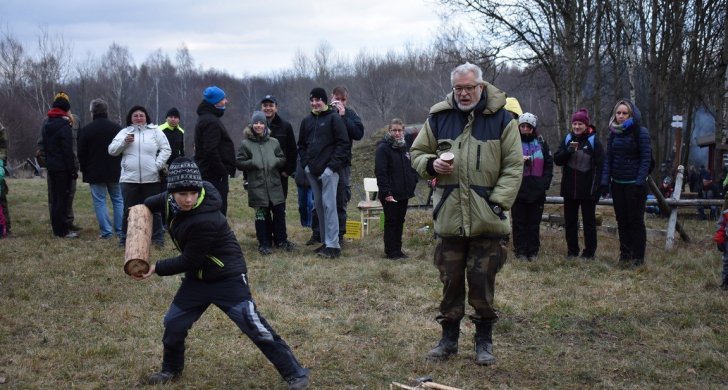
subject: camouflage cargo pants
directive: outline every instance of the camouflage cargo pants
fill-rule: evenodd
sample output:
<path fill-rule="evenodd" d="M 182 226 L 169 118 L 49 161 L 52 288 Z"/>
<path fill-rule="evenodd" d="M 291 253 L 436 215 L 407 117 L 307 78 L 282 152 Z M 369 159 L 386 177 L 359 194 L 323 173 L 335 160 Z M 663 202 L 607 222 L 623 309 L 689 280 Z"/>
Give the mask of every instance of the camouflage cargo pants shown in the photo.
<path fill-rule="evenodd" d="M 443 284 L 443 292 L 438 321 L 460 321 L 465 315 L 465 305 L 466 277 L 468 286 L 468 303 L 474 308 L 474 314 L 469 317 L 473 322 L 495 322 L 498 318 L 494 305 L 495 276 L 506 262 L 507 252 L 502 239 L 477 237 L 471 238 L 455 237 L 457 238 L 441 238 L 436 247 L 434 257 L 434 262 L 440 273 L 440 279 Z"/>

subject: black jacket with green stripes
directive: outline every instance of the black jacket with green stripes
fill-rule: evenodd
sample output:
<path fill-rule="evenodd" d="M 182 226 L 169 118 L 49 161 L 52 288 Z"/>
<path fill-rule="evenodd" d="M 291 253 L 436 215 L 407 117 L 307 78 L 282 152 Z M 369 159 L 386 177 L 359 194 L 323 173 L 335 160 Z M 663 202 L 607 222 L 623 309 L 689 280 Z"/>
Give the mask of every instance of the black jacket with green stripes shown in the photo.
<path fill-rule="evenodd" d="M 173 212 L 170 195 L 166 191 L 148 198 L 143 203 L 153 212 L 161 212 L 171 238 L 176 247 L 180 252 L 179 256 L 156 261 L 156 273 L 161 276 L 183 273 L 188 278 L 212 282 L 247 273 L 247 268 L 242 250 L 224 215 L 220 211 L 222 200 L 218 191 L 208 182 L 204 182 L 203 187 L 197 204 L 189 211 Z"/>

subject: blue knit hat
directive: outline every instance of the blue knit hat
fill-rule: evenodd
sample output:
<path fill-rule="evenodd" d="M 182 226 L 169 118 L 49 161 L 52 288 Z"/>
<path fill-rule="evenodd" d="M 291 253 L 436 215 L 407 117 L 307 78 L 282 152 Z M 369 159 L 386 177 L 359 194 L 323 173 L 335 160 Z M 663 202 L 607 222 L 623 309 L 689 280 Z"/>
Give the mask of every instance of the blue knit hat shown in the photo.
<path fill-rule="evenodd" d="M 203 95 L 203 100 L 209 103 L 214 105 L 221 101 L 225 98 L 225 92 L 220 88 L 216 86 L 210 86 L 204 90 Z"/>

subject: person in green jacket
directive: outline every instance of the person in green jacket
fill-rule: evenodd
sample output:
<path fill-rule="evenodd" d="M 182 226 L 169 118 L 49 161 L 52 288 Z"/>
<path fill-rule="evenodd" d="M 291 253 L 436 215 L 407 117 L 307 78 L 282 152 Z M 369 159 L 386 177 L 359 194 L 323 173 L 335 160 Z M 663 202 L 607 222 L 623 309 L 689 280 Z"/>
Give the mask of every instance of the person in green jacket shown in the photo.
<path fill-rule="evenodd" d="M 292 251 L 295 247 L 287 238 L 285 215 L 285 198 L 281 182 L 280 171 L 285 168 L 285 157 L 278 141 L 270 135 L 270 130 L 264 113 L 260 111 L 255 111 L 252 116 L 250 125 L 244 129 L 243 138 L 236 157 L 236 167 L 240 170 L 247 172 L 248 182 L 248 205 L 256 210 L 255 224 L 256 234 L 259 244 L 259 252 L 264 255 L 272 254 L 271 232 L 269 226 L 273 226 L 272 236 L 276 246 L 286 251 Z"/>
<path fill-rule="evenodd" d="M 436 318 L 442 327 L 442 337 L 438 345 L 427 353 L 427 359 L 442 360 L 457 353 L 460 323 L 465 314 L 466 280 L 468 287 L 468 302 L 475 311 L 470 317 L 476 328 L 475 338 L 476 364 L 487 365 L 495 363 L 492 346 L 492 328 L 498 317 L 494 304 L 495 275 L 505 263 L 507 252 L 504 243 L 510 232 L 510 223 L 505 213 L 515 201 L 522 180 L 523 160 L 521 141 L 517 123 L 512 114 L 505 109 L 506 94 L 482 79 L 482 70 L 476 65 L 466 63 L 455 68 L 451 74 L 452 91 L 445 100 L 433 106 L 426 121 L 411 148 L 412 165 L 421 177 L 427 179 L 438 178 L 433 195 L 434 231 L 438 240 L 434 256 L 434 262 L 440 273 L 443 295 L 440 305 L 440 314 Z"/>

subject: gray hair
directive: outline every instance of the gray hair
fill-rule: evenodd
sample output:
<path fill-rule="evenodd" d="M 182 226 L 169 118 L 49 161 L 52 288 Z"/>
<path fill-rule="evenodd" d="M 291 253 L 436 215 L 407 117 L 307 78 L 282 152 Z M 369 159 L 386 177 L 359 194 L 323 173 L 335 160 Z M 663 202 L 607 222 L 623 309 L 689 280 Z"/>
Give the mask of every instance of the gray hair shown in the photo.
<path fill-rule="evenodd" d="M 475 81 L 480 84 L 484 83 L 484 80 L 482 78 L 483 73 L 480 67 L 471 63 L 467 62 L 466 63 L 458 66 L 451 72 L 451 85 L 454 85 L 454 80 L 456 75 L 461 75 L 466 74 L 472 72 L 475 76 L 476 80 Z"/>
<path fill-rule="evenodd" d="M 108 105 L 103 99 L 99 98 L 95 99 L 93 99 L 90 103 L 90 110 L 92 114 L 93 115 L 108 114 Z"/>

